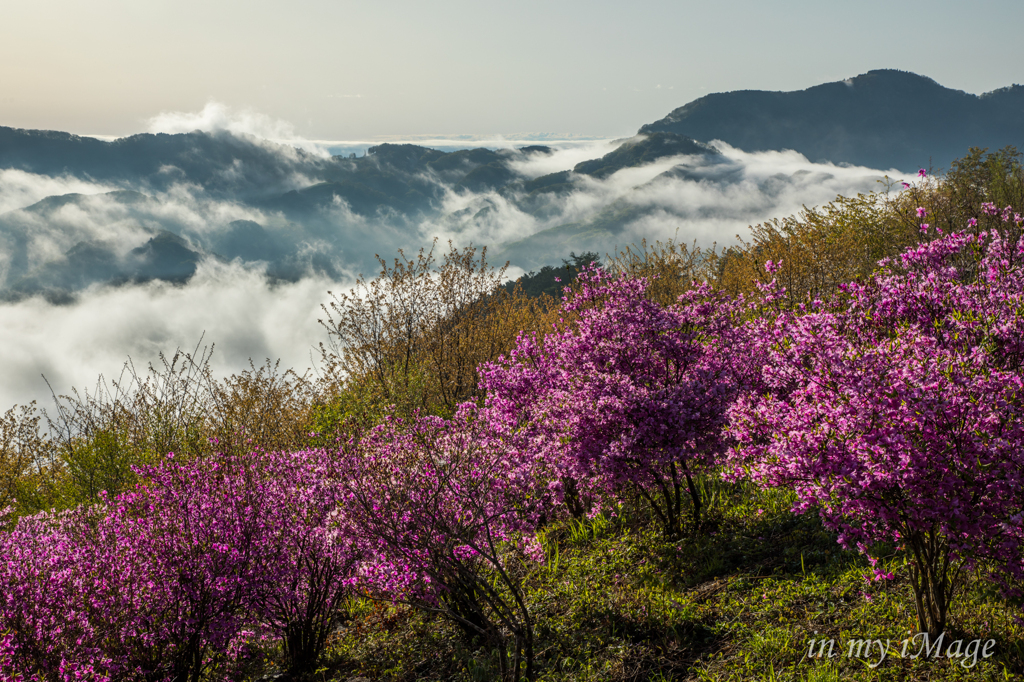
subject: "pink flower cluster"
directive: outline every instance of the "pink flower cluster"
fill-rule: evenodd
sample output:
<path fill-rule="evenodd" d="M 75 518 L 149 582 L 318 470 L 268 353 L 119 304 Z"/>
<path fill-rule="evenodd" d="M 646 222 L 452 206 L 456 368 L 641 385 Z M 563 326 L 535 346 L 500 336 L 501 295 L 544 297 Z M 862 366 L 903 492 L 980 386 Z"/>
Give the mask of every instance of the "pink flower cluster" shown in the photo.
<path fill-rule="evenodd" d="M 984 202 L 982 205 L 982 211 L 987 215 L 995 217 L 1000 217 L 1002 222 L 1006 223 L 1011 221 L 1018 226 L 1024 224 L 1024 217 L 1019 213 L 1014 212 L 1013 207 L 1008 205 L 1001 210 L 997 208 L 995 204 L 991 202 Z"/>
<path fill-rule="evenodd" d="M 381 598 L 403 601 L 447 616 L 471 638 L 478 638 L 498 654 L 503 678 L 517 680 L 524 669 L 527 680 L 533 678 L 533 624 L 521 587 L 523 566 L 543 559 L 543 549 L 534 535 L 548 507 L 548 492 L 534 472 L 529 458 L 509 447 L 504 434 L 492 432 L 474 404 L 462 404 L 450 421 L 436 417 L 415 417 L 409 422 L 389 417 L 344 454 L 341 466 L 345 472 L 343 509 L 367 555 L 360 576 L 367 590 Z"/>
<path fill-rule="evenodd" d="M 731 407 L 731 431 L 740 444 L 733 456 L 734 475 L 747 476 L 768 485 L 795 489 L 800 510 L 818 509 L 844 545 L 863 549 L 883 540 L 907 547 L 914 568 L 930 582 L 923 603 L 936 593 L 942 600 L 954 593 L 957 562 L 989 561 L 1005 579 L 1024 579 L 1021 514 L 1024 509 L 1024 380 L 1020 365 L 1024 354 L 1024 244 L 1008 244 L 995 233 L 952 234 L 907 250 L 897 261 L 885 261 L 867 283 L 846 285 L 848 304 L 806 314 L 786 313 L 756 322 L 754 341 L 769 357 L 762 373 L 769 391 L 744 396 Z M 944 623 L 946 603 L 934 605 L 932 623 Z"/>
<path fill-rule="evenodd" d="M 338 579 L 348 577 L 359 554 L 346 535 L 339 536 L 333 516 L 338 500 L 337 489 L 318 452 L 267 455 L 255 452 L 251 459 L 181 464 L 171 456 L 159 466 L 138 471 L 147 481 L 135 490 L 99 505 L 20 519 L 11 531 L 0 534 L 0 632 L 7 633 L 0 651 L 0 677 L 17 679 L 60 680 L 133 678 L 195 680 L 211 668 L 224 663 L 229 649 L 238 650 L 238 635 L 250 624 L 285 637 L 302 629 L 317 636 L 335 620 L 348 588 Z"/>
<path fill-rule="evenodd" d="M 699 521 L 699 500 L 694 491 L 693 472 L 713 464 L 727 446 L 722 437 L 729 405 L 750 374 L 755 358 L 742 352 L 744 327 L 736 324 L 743 307 L 705 285 L 696 286 L 673 305 L 665 308 L 646 297 L 646 280 L 617 278 L 592 267 L 578 277 L 579 290 L 564 301 L 563 310 L 570 321 L 542 339 L 523 335 L 509 357 L 480 368 L 481 384 L 486 390 L 486 413 L 493 429 L 506 435 L 518 453 L 551 480 L 551 489 L 575 516 L 583 515 L 595 497 L 631 486 L 648 499 L 670 536 L 680 532 L 685 488 L 691 493 L 695 526 Z"/>

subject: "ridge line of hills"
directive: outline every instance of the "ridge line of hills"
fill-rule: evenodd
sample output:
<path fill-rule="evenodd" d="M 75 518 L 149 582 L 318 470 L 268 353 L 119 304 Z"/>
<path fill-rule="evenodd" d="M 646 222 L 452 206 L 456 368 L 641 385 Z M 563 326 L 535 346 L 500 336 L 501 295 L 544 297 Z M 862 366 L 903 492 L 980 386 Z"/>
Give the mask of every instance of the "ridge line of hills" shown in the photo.
<path fill-rule="evenodd" d="M 501 257 L 527 269 L 556 262 L 570 252 L 602 252 L 620 243 L 628 226 L 641 224 L 655 209 L 632 198 L 685 180 L 725 187 L 745 181 L 744 169 L 712 146 L 716 139 L 745 152 L 792 149 L 815 162 L 909 171 L 928 165 L 944 167 L 973 147 L 1024 146 L 1024 86 L 1013 85 L 978 96 L 943 87 L 930 78 L 895 70 L 876 70 L 842 81 L 791 92 L 745 90 L 705 95 L 650 123 L 605 155 L 536 178 L 522 170 L 529 162 L 555 153 L 549 146 L 536 145 L 515 149 L 470 149 L 446 152 L 410 144 L 380 144 L 361 157 L 325 157 L 288 146 L 223 131 L 133 135 L 108 142 L 66 133 L 0 127 L 0 172 L 11 170 L 85 182 L 94 192 L 58 194 L 0 215 L 0 299 L 44 293 L 58 298 L 96 283 L 119 283 L 151 280 L 187 281 L 205 256 L 265 265 L 269 277 L 293 281 L 312 272 L 334 277 L 375 266 L 368 256 L 423 242 L 429 228 L 449 234 L 481 234 L 506 209 L 532 225 L 534 231 L 498 244 Z M 648 167 L 662 159 L 672 164 L 584 215 L 565 210 L 570 201 L 628 168 Z M 785 174 L 759 181 L 758 190 L 770 196 L 814 180 Z M 191 193 L 174 212 L 168 205 L 184 186 Z M 691 218 L 685 209 L 656 207 L 683 222 Z M 83 213 L 105 229 L 81 229 Z M 452 209 L 451 196 L 470 197 Z M 195 215 L 174 218 L 187 209 Z"/>
<path fill-rule="evenodd" d="M 641 134 L 663 131 L 686 135 L 701 140 L 721 140 L 749 152 L 792 148 L 812 161 L 827 161 L 878 168 L 897 168 L 908 170 L 932 163 L 941 169 L 965 154 L 969 147 L 1001 148 L 1008 145 L 1024 147 L 1024 85 L 1013 84 L 978 96 L 942 86 L 930 78 L 901 70 L 874 70 L 846 80 L 813 86 L 801 91 L 781 92 L 746 90 L 708 94 L 670 112 L 666 117 L 640 127 Z"/>

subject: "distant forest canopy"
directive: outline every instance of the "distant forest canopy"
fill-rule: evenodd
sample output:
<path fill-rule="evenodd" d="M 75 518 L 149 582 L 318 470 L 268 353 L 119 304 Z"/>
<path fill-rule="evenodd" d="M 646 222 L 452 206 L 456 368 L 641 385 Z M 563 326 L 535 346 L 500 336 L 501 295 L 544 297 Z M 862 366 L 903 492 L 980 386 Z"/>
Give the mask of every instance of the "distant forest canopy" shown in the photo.
<path fill-rule="evenodd" d="M 504 285 L 505 290 L 512 293 L 518 285 L 524 294 L 530 297 L 539 297 L 545 295 L 557 298 L 561 296 L 564 288 L 570 285 L 573 280 L 583 269 L 591 265 L 601 266 L 601 260 L 598 254 L 591 252 L 578 255 L 573 252 L 568 258 L 563 260 L 560 266 L 544 266 L 538 271 L 532 271 L 513 281 L 511 280 Z"/>
<path fill-rule="evenodd" d="M 58 132 L 0 128 L 0 300 L 15 300 L 38 294 L 66 303 L 90 285 L 189 281 L 205 259 L 261 268 L 272 281 L 294 281 L 312 275 L 338 280 L 376 268 L 373 256 L 429 243 L 433 237 L 490 247 L 492 254 L 528 271 L 556 266 L 567 253 L 615 253 L 642 238 L 664 238 L 680 228 L 679 241 L 720 242 L 768 216 L 871 190 L 886 169 L 944 168 L 972 147 L 993 149 L 1024 145 L 1024 88 L 1016 85 L 978 96 L 944 88 L 928 78 L 898 71 L 874 71 L 847 80 L 789 93 L 742 91 L 704 96 L 643 127 L 639 135 L 619 142 L 595 158 L 557 166 L 558 150 L 539 145 L 513 149 L 471 149 L 448 152 L 407 144 L 380 144 L 359 158 L 323 155 L 228 132 L 136 135 L 109 142 Z M 717 139 L 747 152 L 795 149 L 813 162 L 802 166 L 791 155 L 775 170 L 731 150 L 727 155 L 709 143 Z M 863 171 L 812 164 L 819 161 L 880 169 Z"/>

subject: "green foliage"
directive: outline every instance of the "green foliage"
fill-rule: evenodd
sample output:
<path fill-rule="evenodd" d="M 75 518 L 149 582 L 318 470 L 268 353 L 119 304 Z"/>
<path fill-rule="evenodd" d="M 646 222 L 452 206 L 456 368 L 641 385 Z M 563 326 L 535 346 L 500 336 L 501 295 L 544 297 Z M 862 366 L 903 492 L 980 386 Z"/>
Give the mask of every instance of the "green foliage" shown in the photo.
<path fill-rule="evenodd" d="M 633 278 L 644 277 L 652 281 L 646 293 L 654 301 L 664 306 L 674 303 L 695 281 L 708 281 L 711 275 L 709 268 L 708 256 L 695 243 L 690 247 L 670 239 L 664 242 L 658 241 L 652 244 L 643 239 L 639 246 L 630 246 L 609 260 L 608 266 L 611 271 Z"/>
<path fill-rule="evenodd" d="M 460 250 L 451 247 L 440 263 L 436 263 L 433 250 L 421 250 L 413 260 L 402 253 L 391 264 L 380 258 L 381 270 L 376 280 L 360 279 L 351 293 L 336 296 L 324 309 L 325 317 L 321 321 L 329 336 L 329 344 L 320 346 L 327 376 L 327 399 L 315 408 L 315 431 L 328 439 L 348 423 L 365 426 L 375 424 L 388 409 L 403 417 L 418 412 L 450 417 L 458 404 L 481 397 L 475 368 L 510 350 L 521 330 L 536 330 L 548 326 L 556 308 L 549 297 L 531 298 L 519 287 L 501 287 L 505 268 L 494 269 L 486 260 L 486 252 L 470 247 Z"/>
<path fill-rule="evenodd" d="M 840 197 L 823 207 L 803 210 L 799 215 L 769 221 L 752 227 L 750 240 L 712 255 L 708 263 L 712 282 L 732 295 L 757 296 L 756 282 L 765 283 L 774 277 L 787 289 L 787 305 L 793 306 L 815 299 L 826 299 L 836 294 L 840 284 L 864 278 L 872 272 L 880 259 L 895 255 L 920 238 L 917 224 L 905 221 L 896 211 L 893 197 L 885 192 L 848 198 Z M 782 264 L 781 270 L 771 277 L 764 269 L 768 261 Z"/>
<path fill-rule="evenodd" d="M 256 450 L 298 450 L 308 445 L 313 406 L 319 404 L 316 386 L 307 379 L 268 362 L 217 381 L 212 375 L 210 367 L 211 348 L 192 354 L 177 352 L 169 359 L 161 356 L 162 367 L 150 367 L 142 374 L 128 360 L 118 380 L 107 383 L 101 377 L 93 391 L 72 390 L 69 395 L 55 396 L 53 413 L 41 413 L 33 406 L 10 410 L 0 422 L 0 509 L 15 498 L 19 514 L 53 508 L 62 509 L 96 500 L 102 491 L 113 496 L 128 489 L 138 481 L 132 467 L 152 463 L 170 452 L 185 458 L 244 455 Z"/>
<path fill-rule="evenodd" d="M 393 406 L 397 407 L 399 413 L 406 416 L 419 406 L 426 404 L 428 413 L 445 413 L 438 405 L 431 406 L 424 393 L 426 379 L 424 368 L 418 364 L 412 364 L 400 387 L 395 384 L 392 377 L 386 376 L 382 378 L 366 374 L 346 377 L 337 383 L 330 397 L 313 405 L 311 411 L 311 444 L 320 447 L 331 447 L 339 438 L 366 430 L 380 423 Z M 400 400 L 395 401 L 393 396 L 400 396 Z"/>
<path fill-rule="evenodd" d="M 578 256 L 573 251 L 568 259 L 563 259 L 561 267 L 545 266 L 538 271 L 532 271 L 524 275 L 514 282 L 510 281 L 504 285 L 505 291 L 513 295 L 517 286 L 521 288 L 522 294 L 531 298 L 546 296 L 556 299 L 561 299 L 563 288 L 569 285 L 580 271 L 592 264 L 601 265 L 600 259 L 595 252 L 587 252 Z"/>
<path fill-rule="evenodd" d="M 548 562 L 533 569 L 524 582 L 528 607 L 536 616 L 538 681 L 690 679 L 743 682 L 754 679 L 800 682 L 820 680 L 921 680 L 1007 679 L 1024 673 L 1024 629 L 978 575 L 955 614 L 957 639 L 995 638 L 996 655 L 966 670 L 955 660 L 923 661 L 890 654 L 878 669 L 845 655 L 849 639 L 865 637 L 899 639 L 916 625 L 907 568 L 890 554 L 883 556 L 879 566 L 896 574 L 896 580 L 869 584 L 870 567 L 863 556 L 843 550 L 814 514 L 793 515 L 791 493 L 709 479 L 701 483 L 709 504 L 708 534 L 667 543 L 642 507 L 626 500 L 612 514 L 552 525 L 543 536 Z M 360 674 L 370 679 L 473 681 L 488 678 L 496 667 L 483 650 L 468 650 L 455 630 L 441 620 L 400 607 L 365 602 L 351 626 L 338 634 L 322 673 L 325 679 L 345 680 Z M 836 658 L 807 658 L 808 642 L 815 638 L 835 638 Z"/>
<path fill-rule="evenodd" d="M 109 428 L 104 428 L 93 433 L 88 437 L 75 438 L 62 448 L 60 459 L 63 465 L 61 475 L 57 480 L 56 489 L 57 497 L 55 506 L 64 508 L 95 501 L 102 491 L 114 495 L 127 489 L 137 479 L 130 467 L 153 462 L 151 453 L 133 450 L 123 435 Z"/>
<path fill-rule="evenodd" d="M 942 186 L 946 192 L 951 210 L 959 219 L 956 223 L 962 228 L 964 218 L 979 216 L 981 202 L 993 202 L 1000 208 L 1009 205 L 1019 209 L 1024 206 L 1024 166 L 1021 162 L 1022 154 L 1015 147 L 1009 146 L 990 154 L 987 149 L 971 148 L 966 156 L 953 162 L 949 171 L 943 178 Z"/>
<path fill-rule="evenodd" d="M 10 506 L 23 513 L 43 508 L 45 501 L 53 497 L 52 486 L 55 453 L 51 443 L 41 431 L 43 417 L 34 402 L 26 406 L 14 406 L 0 417 L 0 510 Z"/>

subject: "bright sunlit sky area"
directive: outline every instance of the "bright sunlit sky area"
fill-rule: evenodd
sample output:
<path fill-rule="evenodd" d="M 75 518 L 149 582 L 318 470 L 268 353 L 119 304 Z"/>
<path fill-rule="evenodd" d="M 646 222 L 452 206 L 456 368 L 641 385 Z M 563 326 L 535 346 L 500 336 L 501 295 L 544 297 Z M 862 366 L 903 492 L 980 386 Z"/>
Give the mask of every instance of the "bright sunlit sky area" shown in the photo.
<path fill-rule="evenodd" d="M 235 112 L 249 111 L 293 126 L 293 134 L 311 139 L 347 140 L 399 135 L 514 134 L 526 132 L 621 137 L 703 94 L 740 89 L 796 90 L 882 68 L 897 68 L 929 76 L 945 86 L 977 94 L 1024 80 L 1024 3 L 1020 0 L 935 0 L 931 2 L 784 0 L 671 1 L 533 0 L 500 3 L 480 0 L 292 0 L 91 0 L 5 0 L 0 23 L 0 125 L 118 136 L 151 130 L 154 117 L 166 112 L 197 112 L 213 101 Z"/>

